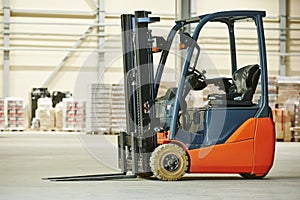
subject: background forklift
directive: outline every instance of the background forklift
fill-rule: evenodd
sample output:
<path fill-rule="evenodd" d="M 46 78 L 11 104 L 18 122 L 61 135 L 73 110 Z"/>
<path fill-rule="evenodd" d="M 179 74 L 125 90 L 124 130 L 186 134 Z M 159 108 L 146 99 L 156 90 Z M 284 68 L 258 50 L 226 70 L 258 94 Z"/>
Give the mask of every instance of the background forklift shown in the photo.
<path fill-rule="evenodd" d="M 185 173 L 236 173 L 245 178 L 262 178 L 266 176 L 273 164 L 275 145 L 275 133 L 271 110 L 268 103 L 268 82 L 264 32 L 262 19 L 265 15 L 265 11 L 228 11 L 214 13 L 177 21 L 166 39 L 152 36 L 152 32 L 148 27 L 150 23 L 158 22 L 160 17 L 149 17 L 150 12 L 144 11 L 136 11 L 134 15 L 128 14 L 121 16 L 122 25 L 123 56 L 126 105 L 127 131 L 120 134 L 118 138 L 119 152 L 119 165 L 122 173 L 118 174 L 91 175 L 85 176 L 48 178 L 52 180 L 59 181 L 96 180 L 133 177 L 149 177 L 153 175 L 159 179 L 171 181 L 180 179 Z M 207 23 L 222 23 L 227 26 L 229 38 L 232 77 L 206 78 L 205 72 L 196 68 L 201 49 L 197 42 L 201 30 Z M 235 36 L 235 23 L 242 20 L 254 21 L 257 32 L 259 55 L 259 63 L 237 67 Z M 158 97 L 158 92 L 165 65 L 176 34 L 180 34 L 180 49 L 186 51 L 186 55 L 177 87 L 169 88 L 164 96 Z M 188 93 L 192 90 L 202 90 L 209 84 L 216 85 L 225 92 L 221 94 L 209 94 L 208 105 L 197 108 L 188 108 L 185 100 Z M 257 104 L 252 101 L 259 79 L 261 84 L 261 95 Z M 158 66 L 154 69 L 153 62 L 153 56 L 154 52 L 160 52 L 161 56 Z M 192 34 L 185 32 L 185 27 L 193 23 L 197 25 Z M 132 175 L 127 174 L 132 171 Z"/>

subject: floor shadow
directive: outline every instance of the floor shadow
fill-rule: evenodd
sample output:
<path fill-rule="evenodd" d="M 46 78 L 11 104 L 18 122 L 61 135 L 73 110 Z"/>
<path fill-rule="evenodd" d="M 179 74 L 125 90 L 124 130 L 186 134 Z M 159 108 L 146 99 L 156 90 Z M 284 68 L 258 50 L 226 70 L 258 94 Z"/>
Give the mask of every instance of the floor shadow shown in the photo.
<path fill-rule="evenodd" d="M 300 176 L 268 176 L 262 179 L 246 179 L 242 177 L 236 176 L 200 176 L 202 175 L 197 176 L 193 175 L 194 176 L 186 176 L 182 177 L 179 181 L 219 181 L 237 180 L 252 181 L 271 181 L 276 180 L 274 181 L 287 180 L 295 180 L 299 179 L 300 181 Z M 142 180 L 143 179 L 153 181 L 158 181 L 159 179 L 155 177 L 150 177 L 146 178 L 138 178 Z"/>
<path fill-rule="evenodd" d="M 209 180 L 239 180 L 243 179 L 242 177 L 238 177 L 234 176 L 230 177 L 231 176 L 223 176 L 225 177 L 218 176 L 214 177 L 216 176 L 187 176 L 183 177 L 179 180 L 177 181 L 199 181 L 206 180 L 204 181 Z M 159 179 L 155 177 L 150 177 L 146 178 L 139 178 L 142 179 L 154 181 L 158 181 Z"/>

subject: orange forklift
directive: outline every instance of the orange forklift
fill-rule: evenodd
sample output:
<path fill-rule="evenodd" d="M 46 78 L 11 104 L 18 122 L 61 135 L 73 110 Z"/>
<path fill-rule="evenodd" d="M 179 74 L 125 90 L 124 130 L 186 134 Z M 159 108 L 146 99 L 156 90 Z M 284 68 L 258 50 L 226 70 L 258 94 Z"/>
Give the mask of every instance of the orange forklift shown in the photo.
<path fill-rule="evenodd" d="M 152 13 L 145 11 L 137 11 L 133 14 L 126 14 L 121 16 L 122 28 L 124 79 L 125 88 L 127 129 L 118 136 L 120 174 L 107 174 L 67 177 L 48 178 L 48 180 L 61 181 L 100 180 L 124 178 L 147 177 L 154 176 L 161 180 L 172 181 L 178 180 L 186 173 L 225 173 L 240 174 L 243 178 L 252 179 L 262 178 L 267 175 L 273 164 L 275 147 L 275 133 L 271 110 L 268 99 L 268 83 L 267 66 L 264 31 L 262 18 L 267 14 L 263 11 L 240 10 L 213 13 L 176 21 L 167 38 L 152 36 L 152 32 L 149 28 L 149 24 L 160 21 L 160 17 L 148 17 Z M 216 23 L 225 24 L 228 34 L 230 50 L 231 72 L 230 77 L 206 78 L 206 72 L 198 67 L 199 56 L 201 52 L 199 36 L 204 26 Z M 236 47 L 235 26 L 240 20 L 255 24 L 258 41 L 258 63 L 252 63 L 245 66 L 237 66 L 237 55 Z M 170 87 L 163 96 L 157 97 L 167 59 L 175 36 L 179 36 L 180 40 L 179 48 L 186 53 L 180 74 L 180 79 L 176 87 Z M 186 98 L 190 91 L 201 91 L 210 85 L 217 86 L 223 93 L 212 93 L 208 95 L 208 103 L 204 106 L 191 108 L 187 106 Z M 158 66 L 154 67 L 153 60 L 153 53 L 160 53 L 160 58 Z M 259 80 L 261 87 L 257 103 L 253 99 Z M 186 27 L 192 24 L 196 25 L 192 33 L 185 32 Z"/>

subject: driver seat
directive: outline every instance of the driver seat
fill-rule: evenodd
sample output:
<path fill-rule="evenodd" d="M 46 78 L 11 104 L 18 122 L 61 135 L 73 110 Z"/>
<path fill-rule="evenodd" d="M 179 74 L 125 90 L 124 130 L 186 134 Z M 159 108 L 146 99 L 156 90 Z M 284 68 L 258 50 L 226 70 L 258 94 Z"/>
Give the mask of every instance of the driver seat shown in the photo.
<path fill-rule="evenodd" d="M 209 96 L 209 105 L 214 106 L 251 106 L 253 105 L 252 100 L 254 94 L 257 86 L 260 75 L 260 66 L 257 64 L 253 64 L 255 65 L 250 65 L 243 67 L 239 69 L 233 73 L 232 82 L 232 84 L 225 95 L 215 95 Z"/>

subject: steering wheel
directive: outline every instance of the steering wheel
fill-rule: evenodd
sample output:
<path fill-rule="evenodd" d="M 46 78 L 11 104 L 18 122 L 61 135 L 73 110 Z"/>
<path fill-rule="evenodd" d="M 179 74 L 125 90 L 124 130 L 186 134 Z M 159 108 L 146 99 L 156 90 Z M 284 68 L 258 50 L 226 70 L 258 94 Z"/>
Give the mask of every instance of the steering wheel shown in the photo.
<path fill-rule="evenodd" d="M 194 68 L 190 68 L 188 69 L 187 80 L 193 90 L 201 90 L 205 88 L 207 86 L 205 73 L 207 72 L 204 70 L 201 72 L 198 70 Z"/>
<path fill-rule="evenodd" d="M 204 70 L 203 69 L 201 73 L 199 70 L 195 69 L 194 68 L 194 73 L 197 74 L 197 77 L 199 81 L 205 82 L 206 78 L 205 73 L 207 72 Z"/>
<path fill-rule="evenodd" d="M 205 70 L 201 70 L 203 71 L 201 72 L 195 68 L 189 68 L 188 71 L 188 76 L 193 74 L 195 77 L 196 78 L 200 81 L 202 82 L 206 80 L 206 76 L 205 75 L 206 71 Z"/>

